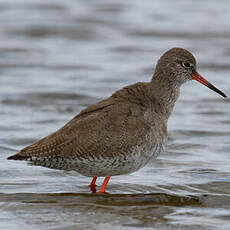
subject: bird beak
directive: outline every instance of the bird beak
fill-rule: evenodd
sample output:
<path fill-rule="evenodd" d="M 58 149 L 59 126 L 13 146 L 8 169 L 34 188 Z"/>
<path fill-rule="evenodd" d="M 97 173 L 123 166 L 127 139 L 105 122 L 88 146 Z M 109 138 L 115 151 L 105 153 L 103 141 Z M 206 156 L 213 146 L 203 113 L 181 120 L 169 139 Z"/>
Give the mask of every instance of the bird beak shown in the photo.
<path fill-rule="evenodd" d="M 195 71 L 192 75 L 192 79 L 197 81 L 209 88 L 222 96 L 226 98 L 227 97 L 223 92 L 219 90 L 214 86 L 210 83 L 198 73 L 196 72 Z"/>

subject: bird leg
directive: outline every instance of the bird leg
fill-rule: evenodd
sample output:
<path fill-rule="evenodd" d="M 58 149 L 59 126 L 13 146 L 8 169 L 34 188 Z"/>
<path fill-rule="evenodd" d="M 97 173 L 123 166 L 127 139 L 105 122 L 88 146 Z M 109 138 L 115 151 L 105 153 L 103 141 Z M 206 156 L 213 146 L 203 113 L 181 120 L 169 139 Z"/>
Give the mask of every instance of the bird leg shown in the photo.
<path fill-rule="evenodd" d="M 110 176 L 108 176 L 104 179 L 103 183 L 100 188 L 97 192 L 98 193 L 105 193 L 105 190 L 108 183 L 110 179 Z"/>
<path fill-rule="evenodd" d="M 93 192 L 91 193 L 96 193 L 95 182 L 96 184 L 97 177 L 93 177 L 93 178 L 89 186 L 91 191 Z"/>

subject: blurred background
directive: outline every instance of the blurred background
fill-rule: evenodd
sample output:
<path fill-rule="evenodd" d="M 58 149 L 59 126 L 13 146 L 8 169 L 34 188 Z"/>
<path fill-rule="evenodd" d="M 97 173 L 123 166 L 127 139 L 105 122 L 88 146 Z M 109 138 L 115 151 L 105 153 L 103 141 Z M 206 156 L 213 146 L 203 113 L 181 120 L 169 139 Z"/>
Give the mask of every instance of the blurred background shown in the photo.
<path fill-rule="evenodd" d="M 230 92 L 230 2 L 226 0 L 219 1 L 177 0 L 146 1 L 130 0 L 96 0 L 92 1 L 82 0 L 55 1 L 33 0 L 0 0 L 0 190 L 0 229 L 60 229 L 64 230 L 77 229 L 205 229 L 229 229 L 230 219 L 230 114 L 229 99 L 224 99 L 196 82 L 191 82 L 182 87 L 180 98 L 169 121 L 169 138 L 165 153 L 161 154 L 158 159 L 136 173 L 112 178 L 106 196 L 94 196 L 89 193 L 88 185 L 91 179 L 72 172 L 67 172 L 31 166 L 23 162 L 6 161 L 6 158 L 22 148 L 58 129 L 85 107 L 106 97 L 123 86 L 137 82 L 150 80 L 157 60 L 165 51 L 173 47 L 183 47 L 192 52 L 196 57 L 200 74 L 229 96 Z"/>

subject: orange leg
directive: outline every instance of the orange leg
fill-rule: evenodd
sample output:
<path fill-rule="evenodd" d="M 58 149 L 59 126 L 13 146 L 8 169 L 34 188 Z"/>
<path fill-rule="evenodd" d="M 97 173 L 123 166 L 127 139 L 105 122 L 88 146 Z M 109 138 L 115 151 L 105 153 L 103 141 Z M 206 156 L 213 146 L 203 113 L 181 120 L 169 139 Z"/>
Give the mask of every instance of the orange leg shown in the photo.
<path fill-rule="evenodd" d="M 110 179 L 110 176 L 108 176 L 104 179 L 103 183 L 100 188 L 97 192 L 98 193 L 105 193 L 105 190 L 108 183 Z"/>
<path fill-rule="evenodd" d="M 91 191 L 94 193 L 96 193 L 95 182 L 96 184 L 97 177 L 93 177 L 93 178 L 89 186 Z"/>

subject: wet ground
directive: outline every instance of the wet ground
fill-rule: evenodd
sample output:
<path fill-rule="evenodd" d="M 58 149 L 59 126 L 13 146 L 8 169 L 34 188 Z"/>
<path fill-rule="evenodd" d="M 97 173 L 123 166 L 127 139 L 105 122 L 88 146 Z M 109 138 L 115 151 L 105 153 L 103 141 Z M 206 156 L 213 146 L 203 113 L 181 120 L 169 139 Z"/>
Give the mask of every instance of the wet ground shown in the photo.
<path fill-rule="evenodd" d="M 84 229 L 206 229 L 229 229 L 230 221 L 230 99 L 224 99 L 195 81 L 184 85 L 172 116 L 169 121 L 169 138 L 166 150 L 158 159 L 139 171 L 130 175 L 113 177 L 108 186 L 108 193 L 104 195 L 90 194 L 88 186 L 90 179 L 73 172 L 60 171 L 29 165 L 25 162 L 7 161 L 6 158 L 24 147 L 58 129 L 79 112 L 82 108 L 108 96 L 117 89 L 132 83 L 150 80 L 156 61 L 163 52 L 172 47 L 184 47 L 191 51 L 197 58 L 200 73 L 211 82 L 230 96 L 230 29 L 229 0 L 217 1 L 175 1 L 167 0 L 161 1 L 115 0 L 111 1 L 99 0 L 93 2 L 80 0 L 64 1 L 21 0 L 17 1 L 0 0 L 0 154 L 0 229 L 20 230 L 25 229 L 56 229 L 61 230 Z M 99 178 L 98 185 L 103 180 Z"/>

